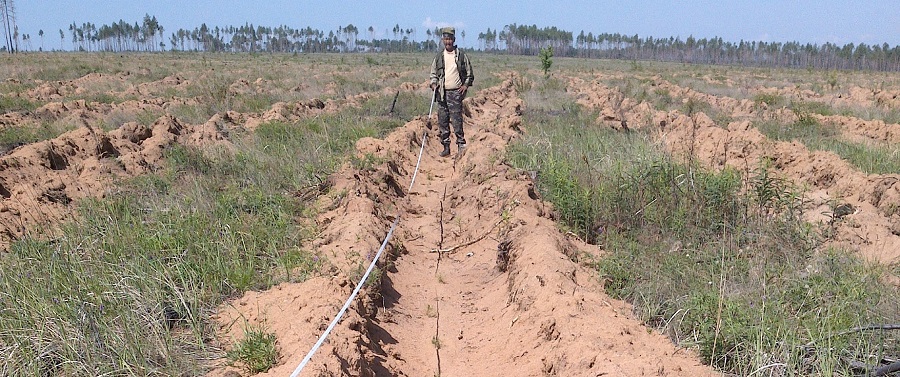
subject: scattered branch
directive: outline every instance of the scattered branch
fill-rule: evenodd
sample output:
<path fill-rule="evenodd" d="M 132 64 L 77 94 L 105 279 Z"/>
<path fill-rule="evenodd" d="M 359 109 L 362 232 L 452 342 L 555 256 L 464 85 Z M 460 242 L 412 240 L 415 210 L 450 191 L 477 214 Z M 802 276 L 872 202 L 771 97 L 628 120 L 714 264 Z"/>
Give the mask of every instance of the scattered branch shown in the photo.
<path fill-rule="evenodd" d="M 501 220 L 497 222 L 485 233 L 481 236 L 477 238 L 461 244 L 445 249 L 433 249 L 429 252 L 436 253 L 434 252 L 441 253 L 449 253 L 461 248 L 467 247 L 484 239 L 494 231 L 504 220 Z"/>

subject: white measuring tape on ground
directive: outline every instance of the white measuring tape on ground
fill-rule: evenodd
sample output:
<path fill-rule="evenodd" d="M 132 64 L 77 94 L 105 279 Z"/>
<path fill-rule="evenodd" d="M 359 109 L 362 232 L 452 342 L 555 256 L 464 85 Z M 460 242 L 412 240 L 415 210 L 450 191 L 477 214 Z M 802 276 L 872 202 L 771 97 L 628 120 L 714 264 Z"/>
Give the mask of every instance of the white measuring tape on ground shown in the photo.
<path fill-rule="evenodd" d="M 413 174 L 409 188 L 408 187 L 408 192 L 411 192 L 416 177 L 423 152 L 425 145 L 428 132 L 426 130 L 423 134 L 423 136 L 422 141 L 418 158 L 416 167 Z"/>
<path fill-rule="evenodd" d="M 421 160 L 426 141 L 428 133 L 427 129 L 423 134 L 423 136 L 421 145 L 415 170 L 414 171 L 409 188 L 408 187 L 408 192 L 411 192 L 418 170 Z M 432 113 L 433 105 L 435 101 L 437 90 L 434 90 L 428 115 L 426 122 L 430 122 Z"/>
<path fill-rule="evenodd" d="M 309 361 L 313 355 L 324 342 L 328 335 L 340 320 L 360 290 L 379 259 L 392 235 L 399 221 L 399 215 L 395 220 L 382 243 L 380 248 L 360 281 L 344 305 L 314 346 L 308 353 L 291 375 L 291 377 L 297 377 L 302 370 Z"/>
<path fill-rule="evenodd" d="M 400 220 L 399 212 L 381 245 L 365 273 L 362 277 L 354 290 L 341 309 L 315 344 L 290 376 L 297 377 L 326 339 L 329 334 L 341 319 L 352 302 L 358 294 L 364 283 L 380 258 Z M 422 143 L 413 176 L 408 190 L 411 191 L 420 165 L 427 135 L 427 130 L 423 134 Z"/>

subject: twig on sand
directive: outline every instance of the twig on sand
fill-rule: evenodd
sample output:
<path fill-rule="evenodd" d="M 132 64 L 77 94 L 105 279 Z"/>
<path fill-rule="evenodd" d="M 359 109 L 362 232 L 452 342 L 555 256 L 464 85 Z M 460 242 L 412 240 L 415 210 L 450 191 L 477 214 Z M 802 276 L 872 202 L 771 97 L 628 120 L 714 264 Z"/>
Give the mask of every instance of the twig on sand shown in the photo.
<path fill-rule="evenodd" d="M 433 249 L 429 252 L 436 253 L 450 253 L 462 248 L 469 246 L 473 244 L 482 240 L 492 233 L 494 229 L 503 222 L 502 218 L 501 220 L 497 222 L 486 232 L 480 237 L 458 245 L 445 249 Z"/>

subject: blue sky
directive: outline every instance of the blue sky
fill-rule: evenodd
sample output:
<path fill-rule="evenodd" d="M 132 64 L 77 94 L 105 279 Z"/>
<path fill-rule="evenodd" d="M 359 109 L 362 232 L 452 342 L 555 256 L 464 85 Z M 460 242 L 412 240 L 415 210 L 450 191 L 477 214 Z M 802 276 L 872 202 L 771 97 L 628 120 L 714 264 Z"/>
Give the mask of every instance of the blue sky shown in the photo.
<path fill-rule="evenodd" d="M 69 48 L 68 24 L 89 22 L 99 25 L 110 24 L 121 19 L 130 23 L 139 22 L 145 14 L 154 15 L 165 29 L 166 42 L 170 34 L 179 28 L 192 29 L 204 22 L 211 27 L 249 24 L 269 26 L 286 25 L 297 28 L 309 26 L 325 31 L 352 24 L 360 30 L 360 38 L 368 38 L 367 30 L 371 25 L 381 37 L 398 23 L 402 29 L 416 29 L 417 40 L 425 39 L 425 29 L 450 25 L 466 31 L 465 41 L 458 37 L 460 46 L 470 47 L 477 44 L 477 35 L 488 28 L 497 29 L 512 23 L 545 27 L 554 26 L 577 35 L 580 31 L 660 37 L 678 36 L 683 39 L 691 35 L 697 38 L 718 36 L 727 41 L 750 41 L 855 44 L 859 43 L 900 45 L 900 0 L 807 0 L 677 1 L 655 0 L 638 2 L 625 0 L 607 1 L 570 0 L 516 1 L 506 0 L 408 1 L 390 0 L 368 1 L 277 0 L 257 1 L 213 0 L 159 0 L 127 1 L 76 0 L 15 0 L 20 34 L 31 34 L 35 50 L 38 43 L 38 30 L 44 29 L 47 48 L 59 48 L 59 28 L 68 34 L 64 47 Z"/>

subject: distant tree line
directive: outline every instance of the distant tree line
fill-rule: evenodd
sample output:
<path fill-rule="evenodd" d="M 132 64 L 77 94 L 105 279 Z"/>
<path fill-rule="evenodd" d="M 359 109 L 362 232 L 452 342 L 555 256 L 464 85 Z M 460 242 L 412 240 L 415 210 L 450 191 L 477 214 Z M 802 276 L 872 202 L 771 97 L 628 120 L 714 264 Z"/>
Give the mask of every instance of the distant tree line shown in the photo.
<path fill-rule="evenodd" d="M 581 32 L 577 34 L 554 27 L 510 24 L 498 30 L 490 28 L 478 34 L 478 49 L 486 52 L 522 55 L 538 55 L 542 49 L 551 48 L 557 56 L 637 60 L 650 60 L 705 64 L 719 64 L 766 67 L 900 71 L 900 46 L 858 44 L 802 44 L 798 42 L 724 41 L 721 37 L 697 38 L 690 36 L 683 40 L 679 37 L 658 38 L 606 33 Z M 168 49 L 174 51 L 223 52 L 243 53 L 248 52 L 299 53 L 316 52 L 356 53 L 360 52 L 412 52 L 435 51 L 441 47 L 439 29 L 426 29 L 422 40 L 414 28 L 404 29 L 397 25 L 378 34 L 372 25 L 362 31 L 352 24 L 331 30 L 283 26 L 271 27 L 249 24 L 241 26 L 209 27 L 205 23 L 191 30 L 178 29 L 165 38 L 164 29 L 155 16 L 145 15 L 142 22 L 129 23 L 122 20 L 111 25 L 71 24 L 68 29 L 73 49 L 84 51 L 160 51 Z M 18 49 L 18 30 L 5 21 L 7 52 Z M 12 14 L 12 0 L 0 0 L 4 18 Z M 31 35 L 22 35 L 26 50 L 31 50 Z M 60 28 L 60 51 L 68 35 Z M 465 41 L 465 31 L 461 30 L 457 38 Z M 44 31 L 38 33 L 43 48 Z"/>
<path fill-rule="evenodd" d="M 684 40 L 679 37 L 660 38 L 632 36 L 605 33 L 597 34 L 581 32 L 573 39 L 571 33 L 553 27 L 540 29 L 535 26 L 524 26 L 511 24 L 498 31 L 489 29 L 478 36 L 480 49 L 487 51 L 498 51 L 514 54 L 538 55 L 542 48 L 553 47 L 555 54 L 561 56 L 637 60 L 649 60 L 704 64 L 722 64 L 747 66 L 855 70 L 900 71 L 900 46 L 860 44 L 849 43 L 842 46 L 828 42 L 822 45 L 796 42 L 772 42 L 752 41 L 728 42 L 719 37 L 697 39 L 691 36 Z"/>
<path fill-rule="evenodd" d="M 165 45 L 163 39 L 164 27 L 160 25 L 155 16 L 145 15 L 142 22 L 131 24 L 122 20 L 115 22 L 110 25 L 103 25 L 99 27 L 91 23 L 84 23 L 80 26 L 73 22 L 68 29 L 74 49 L 81 51 L 153 51 L 164 50 Z M 66 34 L 60 29 L 61 46 Z"/>
<path fill-rule="evenodd" d="M 276 27 L 256 26 L 248 23 L 242 26 L 210 27 L 204 23 L 192 30 L 178 29 L 168 37 L 168 49 L 176 51 L 221 52 L 280 52 L 284 53 L 315 52 L 359 52 L 378 51 L 401 52 L 432 51 L 438 48 L 437 41 L 431 37 L 438 34 L 427 29 L 428 40 L 416 41 L 416 29 L 404 29 L 397 25 L 391 30 L 394 38 L 375 39 L 375 29 L 371 25 L 368 29 L 369 39 L 359 37 L 360 29 L 351 24 L 327 32 L 309 27 L 296 29 L 285 25 Z M 160 25 L 155 16 L 145 15 L 143 21 L 132 24 L 121 20 L 110 25 L 81 24 L 71 23 L 67 34 L 60 28 L 60 50 L 66 37 L 70 34 L 73 49 L 80 51 L 108 51 L 113 52 L 136 51 L 156 51 L 165 50 L 164 26 Z"/>
<path fill-rule="evenodd" d="M 504 51 L 510 54 L 521 55 L 538 55 L 543 48 L 552 47 L 556 56 L 575 56 L 572 43 L 573 37 L 572 32 L 561 30 L 554 27 L 549 27 L 538 29 L 536 25 L 522 25 L 510 24 L 498 33 L 489 29 L 484 33 L 479 34 L 478 39 L 483 50 L 498 51 Z M 498 37 L 501 43 L 497 42 Z"/>
<path fill-rule="evenodd" d="M 205 23 L 193 30 L 179 29 L 170 36 L 171 50 L 184 51 L 234 52 L 273 52 L 290 53 L 313 52 L 361 52 L 378 51 L 401 52 L 432 51 L 438 48 L 436 41 L 429 39 L 425 41 L 415 41 L 415 29 L 401 29 L 398 25 L 393 28 L 394 39 L 375 39 L 375 31 L 373 26 L 368 27 L 369 39 L 360 39 L 360 29 L 353 25 L 341 26 L 334 30 L 326 31 L 310 28 L 297 29 L 284 25 L 276 27 L 256 26 L 249 24 L 241 26 L 216 27 L 210 28 Z"/>

